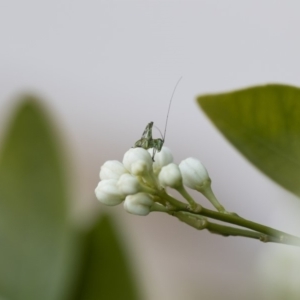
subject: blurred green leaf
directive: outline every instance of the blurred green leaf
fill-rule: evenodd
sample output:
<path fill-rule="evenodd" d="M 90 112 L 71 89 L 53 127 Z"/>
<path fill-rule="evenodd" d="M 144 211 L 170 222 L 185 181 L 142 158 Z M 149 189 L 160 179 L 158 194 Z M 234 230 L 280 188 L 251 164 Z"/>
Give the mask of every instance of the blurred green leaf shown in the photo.
<path fill-rule="evenodd" d="M 63 167 L 56 141 L 53 135 L 50 124 L 45 114 L 33 97 L 28 96 L 23 98 L 13 118 L 4 142 L 0 156 L 0 293 L 3 298 L 9 300 L 53 300 L 62 299 L 67 284 L 65 278 L 70 258 L 67 251 L 67 243 L 66 192 L 66 186 L 64 176 L 62 171 Z"/>
<path fill-rule="evenodd" d="M 198 101 L 204 111 L 229 141 L 248 159 L 264 173 L 285 188 L 290 191 L 299 196 L 300 190 L 300 89 L 295 87 L 274 84 L 270 85 L 254 87 L 228 93 L 213 95 L 207 95 L 198 97 Z"/>
<path fill-rule="evenodd" d="M 138 295 L 136 287 L 133 282 L 133 277 L 128 266 L 129 264 L 123 249 L 118 239 L 117 233 L 114 230 L 112 222 L 108 216 L 102 216 L 85 238 L 85 242 L 86 246 L 83 252 L 83 262 L 80 276 L 71 300 L 97 300 L 101 299 L 118 300 L 136 300 L 141 299 Z"/>

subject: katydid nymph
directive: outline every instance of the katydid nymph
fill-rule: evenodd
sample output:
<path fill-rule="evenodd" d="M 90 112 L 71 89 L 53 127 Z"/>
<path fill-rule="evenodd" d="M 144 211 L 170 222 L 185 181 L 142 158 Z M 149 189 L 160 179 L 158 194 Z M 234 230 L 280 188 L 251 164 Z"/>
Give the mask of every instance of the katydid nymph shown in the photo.
<path fill-rule="evenodd" d="M 164 134 L 161 138 L 153 139 L 152 134 L 152 130 L 154 123 L 152 122 L 148 123 L 144 131 L 140 140 L 139 140 L 135 143 L 133 148 L 139 147 L 143 148 L 147 150 L 148 149 L 153 148 L 152 160 L 154 161 L 154 159 L 156 152 L 160 152 L 162 148 L 165 141 L 167 127 L 169 114 L 172 101 L 175 91 L 182 77 L 177 81 L 177 82 L 173 91 L 172 94 L 171 98 L 169 102 L 169 106 L 168 108 L 166 120 Z"/>

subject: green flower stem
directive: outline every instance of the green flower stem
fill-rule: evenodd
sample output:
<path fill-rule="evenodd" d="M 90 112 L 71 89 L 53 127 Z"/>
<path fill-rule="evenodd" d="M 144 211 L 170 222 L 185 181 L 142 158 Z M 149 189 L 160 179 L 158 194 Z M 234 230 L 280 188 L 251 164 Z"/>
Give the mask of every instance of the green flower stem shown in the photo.
<path fill-rule="evenodd" d="M 211 186 L 210 182 L 203 187 L 204 188 L 197 190 L 200 192 L 207 198 L 216 209 L 220 212 L 226 212 L 225 208 L 220 204 L 213 192 L 211 188 Z"/>
<path fill-rule="evenodd" d="M 212 233 L 219 234 L 227 237 L 228 236 L 235 236 L 246 237 L 250 238 L 257 239 L 263 242 L 278 242 L 278 239 L 275 238 L 258 232 L 229 226 L 222 225 L 211 222 L 208 223 L 207 230 L 208 230 Z"/>
<path fill-rule="evenodd" d="M 188 202 L 190 204 L 191 208 L 195 208 L 197 204 L 196 203 L 194 200 L 186 190 L 183 185 L 181 186 L 176 189 Z"/>
<path fill-rule="evenodd" d="M 196 216 L 200 216 L 207 217 L 217 220 L 236 225 L 252 230 L 265 235 L 268 237 L 267 241 L 270 241 L 285 244 L 291 245 L 300 246 L 300 238 L 286 233 L 258 223 L 253 222 L 235 215 L 229 214 L 223 212 L 219 212 L 207 209 L 198 204 L 193 208 L 189 205 L 177 200 L 168 194 L 164 191 L 160 191 L 157 195 L 168 203 L 170 207 L 167 207 L 170 213 L 175 215 L 176 212 L 187 212 Z M 194 227 L 191 223 L 190 225 Z"/>
<path fill-rule="evenodd" d="M 236 225 L 253 230 L 274 238 L 274 241 L 279 242 L 285 244 L 300 246 L 300 238 L 286 233 L 272 228 L 267 226 L 263 225 L 232 215 L 213 211 L 202 207 L 201 212 L 196 212 L 196 214 L 201 214 L 199 215 L 208 217 Z"/>
<path fill-rule="evenodd" d="M 207 226 L 208 222 L 206 218 L 198 215 L 194 215 L 186 212 L 180 211 L 176 212 L 176 211 L 174 212 L 170 212 L 169 214 L 176 217 L 181 221 L 199 230 L 205 229 Z"/>
<path fill-rule="evenodd" d="M 211 233 L 215 233 L 220 234 L 226 236 L 238 236 L 252 238 L 257 239 L 265 243 L 270 242 L 276 243 L 287 244 L 296 246 L 300 246 L 300 239 L 296 237 L 293 237 L 297 239 L 298 240 L 289 240 L 289 241 L 279 238 L 273 236 L 269 236 L 265 234 L 258 232 L 250 230 L 247 230 L 229 226 L 226 226 L 210 222 L 209 223 L 207 227 L 207 228 Z"/>
<path fill-rule="evenodd" d="M 169 209 L 169 210 L 174 211 L 178 211 L 180 210 L 188 212 L 199 212 L 202 210 L 202 206 L 198 204 L 191 198 L 193 202 L 193 204 L 192 208 L 190 204 L 186 204 L 180 201 L 179 201 L 170 195 L 165 192 L 164 190 L 159 190 L 161 191 L 156 191 L 156 196 L 158 196 L 164 202 L 169 203 L 168 207 L 169 206 L 171 206 Z"/>
<path fill-rule="evenodd" d="M 157 203 L 154 203 L 151 208 L 150 210 L 153 212 L 155 211 L 158 212 L 163 212 L 167 213 L 169 212 L 167 208 L 161 204 Z"/>
<path fill-rule="evenodd" d="M 257 239 L 263 242 L 280 242 L 279 240 L 273 237 L 268 236 L 264 234 L 250 230 L 247 230 L 238 228 L 214 223 L 201 216 L 186 212 L 178 211 L 180 212 L 174 212 L 170 214 L 176 217 L 181 221 L 199 230 L 207 229 L 210 233 L 218 234 L 226 237 L 231 236 L 237 236 L 250 238 Z"/>

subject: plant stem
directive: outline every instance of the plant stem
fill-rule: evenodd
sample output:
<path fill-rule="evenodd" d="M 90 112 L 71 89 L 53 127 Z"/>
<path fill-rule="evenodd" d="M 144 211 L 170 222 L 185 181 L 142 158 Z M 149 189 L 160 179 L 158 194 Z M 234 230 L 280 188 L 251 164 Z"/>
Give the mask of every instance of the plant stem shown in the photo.
<path fill-rule="evenodd" d="M 196 203 L 194 200 L 189 194 L 186 190 L 183 185 L 181 187 L 177 188 L 177 191 L 187 200 L 191 207 L 196 207 L 197 204 Z"/>
<path fill-rule="evenodd" d="M 264 234 L 254 231 L 243 229 L 227 226 L 218 224 L 211 222 L 209 222 L 207 228 L 211 233 L 219 234 L 225 236 L 238 236 L 251 238 L 258 239 L 261 241 L 265 242 L 270 241 L 270 238 Z"/>
<path fill-rule="evenodd" d="M 214 211 L 209 209 L 207 209 L 198 204 L 192 208 L 188 205 L 174 198 L 165 192 L 161 191 L 159 194 L 160 197 L 171 204 L 171 206 L 169 209 L 170 213 L 181 212 L 187 212 L 196 216 L 196 215 L 208 217 L 217 220 L 247 228 L 267 236 L 269 241 L 285 244 L 291 245 L 300 246 L 300 238 L 284 232 L 272 228 L 264 225 L 259 224 L 232 214 Z"/>
<path fill-rule="evenodd" d="M 292 238 L 298 238 L 294 236 L 267 226 L 256 223 L 230 214 L 225 214 L 217 212 L 204 208 L 203 208 L 201 212 L 201 216 L 202 215 L 230 223 L 233 224 L 248 228 L 262 233 L 276 237 L 286 236 Z"/>
<path fill-rule="evenodd" d="M 237 236 L 250 238 L 257 239 L 263 242 L 274 242 L 281 243 L 278 239 L 255 231 L 238 228 L 219 224 L 209 221 L 204 217 L 190 213 L 181 211 L 170 213 L 170 214 L 176 217 L 181 221 L 199 230 L 207 229 L 210 232 L 214 234 L 218 234 L 226 237 L 231 236 Z"/>
<path fill-rule="evenodd" d="M 210 180 L 209 183 L 205 185 L 205 187 L 201 189 L 197 190 L 200 192 L 206 197 L 219 212 L 226 212 L 225 208 L 223 207 L 217 199 L 212 190 L 211 187 Z"/>
<path fill-rule="evenodd" d="M 172 208 L 170 210 L 171 212 L 178 211 L 188 212 L 195 215 L 203 216 L 222 221 L 228 223 L 237 225 L 266 235 L 274 242 L 291 245 L 300 246 L 300 238 L 292 235 L 272 228 L 264 225 L 259 224 L 237 216 L 231 214 L 214 211 L 203 207 L 197 204 L 195 208 L 193 209 L 187 205 L 179 201 L 166 193 L 160 194 L 160 196 L 172 204 Z"/>
<path fill-rule="evenodd" d="M 229 223 L 241 226 L 264 234 L 271 237 L 275 238 L 274 242 L 275 241 L 280 243 L 293 245 L 300 246 L 300 238 L 286 233 L 272 228 L 267 226 L 263 225 L 232 215 L 213 211 L 202 207 L 201 212 L 195 212 L 198 214 L 215 219 Z"/>

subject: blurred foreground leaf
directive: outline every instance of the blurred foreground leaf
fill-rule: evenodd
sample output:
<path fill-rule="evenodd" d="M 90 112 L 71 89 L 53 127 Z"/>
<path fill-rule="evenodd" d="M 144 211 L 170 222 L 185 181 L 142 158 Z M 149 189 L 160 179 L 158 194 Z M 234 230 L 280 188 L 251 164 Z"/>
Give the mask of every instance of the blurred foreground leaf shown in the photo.
<path fill-rule="evenodd" d="M 8 300 L 50 300 L 62 299 L 66 286 L 65 277 L 69 256 L 66 251 L 67 245 L 66 230 L 67 226 L 66 213 L 66 187 L 62 169 L 62 162 L 47 118 L 35 99 L 31 97 L 25 97 L 18 108 L 12 121 L 2 147 L 0 158 L 0 298 Z"/>
<path fill-rule="evenodd" d="M 118 238 L 110 220 L 106 215 L 99 220 L 85 238 L 86 247 L 83 253 L 83 262 L 78 283 L 74 292 L 74 296 L 71 300 L 97 300 L 101 299 L 118 300 L 140 300 L 141 298 L 137 296 L 136 286 L 133 283 L 133 278 L 128 266 L 125 254 L 118 240 Z"/>
<path fill-rule="evenodd" d="M 238 150 L 264 173 L 285 188 L 290 191 L 299 196 L 300 194 L 300 89 L 294 87 L 283 85 L 265 85 L 222 94 L 201 96 L 197 99 L 203 110 L 225 136 Z"/>

